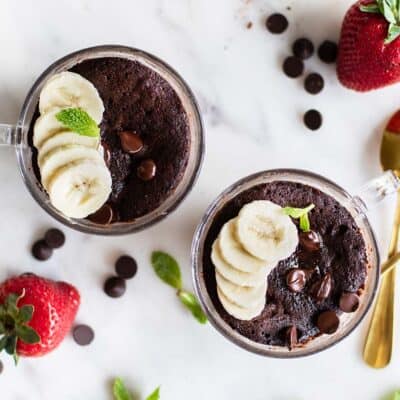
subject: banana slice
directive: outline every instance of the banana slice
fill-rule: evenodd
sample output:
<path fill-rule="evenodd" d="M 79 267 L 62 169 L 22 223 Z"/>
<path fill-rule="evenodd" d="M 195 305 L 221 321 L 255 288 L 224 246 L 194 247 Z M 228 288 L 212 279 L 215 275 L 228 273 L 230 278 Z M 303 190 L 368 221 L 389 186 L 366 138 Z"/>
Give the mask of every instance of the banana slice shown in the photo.
<path fill-rule="evenodd" d="M 222 291 L 217 287 L 217 293 L 220 301 L 226 311 L 231 315 L 237 319 L 242 320 L 250 320 L 260 315 L 265 307 L 265 299 L 258 304 L 252 308 L 247 308 L 241 307 L 228 299 Z"/>
<path fill-rule="evenodd" d="M 298 234 L 297 229 L 290 217 L 284 214 L 281 207 L 269 201 L 259 200 L 250 203 L 244 206 L 239 213 L 237 221 L 237 235 L 238 239 L 243 246 L 249 253 L 258 258 L 264 260 L 273 264 L 288 257 L 295 251 L 298 244 Z"/>
<path fill-rule="evenodd" d="M 39 151 L 39 156 L 38 161 L 40 165 L 48 153 L 56 148 L 71 145 L 79 145 L 99 150 L 100 141 L 99 137 L 92 137 L 81 135 L 71 131 L 63 131 L 56 134 L 45 141 L 41 147 Z"/>
<path fill-rule="evenodd" d="M 39 150 L 43 143 L 57 133 L 65 129 L 63 124 L 57 120 L 56 115 L 59 111 L 58 109 L 49 112 L 40 116 L 36 121 L 34 126 L 33 141 L 34 146 Z"/>
<path fill-rule="evenodd" d="M 219 237 L 219 244 L 222 257 L 225 261 L 236 269 L 245 272 L 257 272 L 261 269 L 267 267 L 267 263 L 263 260 L 261 260 L 249 254 L 237 240 L 236 235 L 236 225 L 237 219 L 232 219 L 225 224 L 222 228 Z"/>
<path fill-rule="evenodd" d="M 227 280 L 231 282 L 236 285 L 244 287 L 257 287 L 266 279 L 268 272 L 267 268 L 261 269 L 255 273 L 247 273 L 236 269 L 228 264 L 222 257 L 220 251 L 219 244 L 218 240 L 213 244 L 212 249 L 211 258 L 214 265 L 219 274 L 223 276 Z"/>
<path fill-rule="evenodd" d="M 76 73 L 65 71 L 57 74 L 51 77 L 45 84 L 41 92 L 39 102 L 39 109 L 41 114 L 49 113 L 49 111 L 72 107 L 82 108 L 95 120 L 98 125 L 101 122 L 104 110 L 104 105 L 96 88 L 91 82 Z"/>
<path fill-rule="evenodd" d="M 245 287 L 236 285 L 227 280 L 217 271 L 216 274 L 216 281 L 219 288 L 228 299 L 232 302 L 242 307 L 247 308 L 252 308 L 257 307 L 263 300 L 265 304 L 266 293 L 267 289 L 267 277 L 265 274 L 264 280 L 259 287 Z"/>
<path fill-rule="evenodd" d="M 111 177 L 109 172 L 105 165 L 97 162 L 86 159 L 69 163 L 58 170 L 49 183 L 48 190 L 50 200 L 53 206 L 69 217 L 74 218 L 84 218 L 98 210 L 107 200 L 111 192 Z"/>
<path fill-rule="evenodd" d="M 58 169 L 72 162 L 85 159 L 94 161 L 105 166 L 104 160 L 98 150 L 79 145 L 68 145 L 64 146 L 58 147 L 41 157 L 39 156 L 39 164 L 41 175 L 42 186 L 47 190 L 51 179 Z"/>

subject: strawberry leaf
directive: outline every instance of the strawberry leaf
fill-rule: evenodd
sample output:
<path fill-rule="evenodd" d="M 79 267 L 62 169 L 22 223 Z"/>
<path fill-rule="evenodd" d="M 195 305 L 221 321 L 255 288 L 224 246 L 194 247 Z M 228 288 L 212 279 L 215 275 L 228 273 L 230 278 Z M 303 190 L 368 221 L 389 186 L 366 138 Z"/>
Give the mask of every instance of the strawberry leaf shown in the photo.
<path fill-rule="evenodd" d="M 388 44 L 392 42 L 399 37 L 400 33 L 400 25 L 390 24 L 388 31 L 388 35 L 386 39 L 385 40 L 385 44 Z"/>
<path fill-rule="evenodd" d="M 379 4 L 373 3 L 365 5 L 360 5 L 360 9 L 362 12 L 371 13 L 380 13 L 380 9 L 378 5 Z"/>
<path fill-rule="evenodd" d="M 6 341 L 5 350 L 9 355 L 14 355 L 16 352 L 17 337 L 15 336 L 8 336 Z"/>
<path fill-rule="evenodd" d="M 19 339 L 28 344 L 35 344 L 40 342 L 40 337 L 35 330 L 30 327 L 26 325 L 17 325 L 15 329 L 17 335 Z"/>
<path fill-rule="evenodd" d="M 4 350 L 6 346 L 8 338 L 7 336 L 3 336 L 0 340 L 0 352 Z"/>
<path fill-rule="evenodd" d="M 25 305 L 21 307 L 19 311 L 19 321 L 23 323 L 25 323 L 29 322 L 32 318 L 34 310 L 34 307 L 31 305 Z"/>

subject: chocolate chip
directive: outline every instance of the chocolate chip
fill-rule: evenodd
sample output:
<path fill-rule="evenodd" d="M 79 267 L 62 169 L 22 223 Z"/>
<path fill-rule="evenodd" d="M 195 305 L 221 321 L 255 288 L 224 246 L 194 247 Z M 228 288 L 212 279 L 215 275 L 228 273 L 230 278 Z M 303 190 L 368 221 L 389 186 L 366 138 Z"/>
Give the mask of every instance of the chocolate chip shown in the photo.
<path fill-rule="evenodd" d="M 303 73 L 304 67 L 303 61 L 293 56 L 290 56 L 285 59 L 283 66 L 283 70 L 286 75 L 291 78 L 295 78 L 299 76 Z"/>
<path fill-rule="evenodd" d="M 119 133 L 122 149 L 126 152 L 130 154 L 135 154 L 139 152 L 143 149 L 143 142 L 139 135 L 135 132 L 129 131 L 124 131 Z"/>
<path fill-rule="evenodd" d="M 297 345 L 298 341 L 297 329 L 296 326 L 292 326 L 288 328 L 287 327 L 286 336 L 287 341 L 289 349 L 290 350 L 291 350 Z"/>
<path fill-rule="evenodd" d="M 115 265 L 116 272 L 118 276 L 124 279 L 130 279 L 134 277 L 137 272 L 137 264 L 135 260 L 135 259 L 130 256 L 126 255 L 122 255 L 124 256 L 119 257 Z"/>
<path fill-rule="evenodd" d="M 306 276 L 305 272 L 301 269 L 293 269 L 288 272 L 288 273 L 286 277 L 286 281 L 287 285 L 291 291 L 295 292 L 299 292 L 302 291 L 306 283 Z"/>
<path fill-rule="evenodd" d="M 76 343 L 82 346 L 84 346 L 88 345 L 93 341 L 94 337 L 94 332 L 92 328 L 86 325 L 77 325 L 73 330 L 73 337 Z"/>
<path fill-rule="evenodd" d="M 266 26 L 270 33 L 277 34 L 283 33 L 286 30 L 288 26 L 288 22 L 287 18 L 283 15 L 278 13 L 276 13 L 269 16 L 266 21 Z"/>
<path fill-rule="evenodd" d="M 326 311 L 321 313 L 318 317 L 317 322 L 317 326 L 321 333 L 330 334 L 331 334 L 335 333 L 339 326 L 339 318 L 335 312 L 333 311 Z"/>
<path fill-rule="evenodd" d="M 332 278 L 330 273 L 327 273 L 322 279 L 314 284 L 312 289 L 312 293 L 313 297 L 318 301 L 316 302 L 321 302 L 329 297 L 330 294 L 332 290 Z"/>
<path fill-rule="evenodd" d="M 125 293 L 126 289 L 126 285 L 125 280 L 119 277 L 110 277 L 105 281 L 104 288 L 105 293 L 109 296 L 115 298 L 120 297 Z"/>
<path fill-rule="evenodd" d="M 304 84 L 305 89 L 308 93 L 313 94 L 317 94 L 321 92 L 324 86 L 324 82 L 323 78 L 320 74 L 316 73 L 310 73 L 306 78 Z"/>
<path fill-rule="evenodd" d="M 149 180 L 153 179 L 156 173 L 156 166 L 153 160 L 149 159 L 145 160 L 143 160 L 140 164 L 137 169 L 137 174 L 139 178 L 145 181 L 149 181 Z"/>
<path fill-rule="evenodd" d="M 319 46 L 318 51 L 318 55 L 321 60 L 326 63 L 334 63 L 336 60 L 338 51 L 338 47 L 336 43 L 332 41 L 326 40 Z"/>
<path fill-rule="evenodd" d="M 321 245 L 321 238 L 317 232 L 311 230 L 307 232 L 300 232 L 299 235 L 299 242 L 301 247 L 308 251 L 313 252 L 317 251 L 320 249 Z"/>
<path fill-rule="evenodd" d="M 55 249 L 59 248 L 63 246 L 65 242 L 65 236 L 63 232 L 58 229 L 54 228 L 53 229 L 49 229 L 45 234 L 44 240 L 50 248 Z"/>
<path fill-rule="evenodd" d="M 110 224 L 113 220 L 114 214 L 112 206 L 110 204 L 106 203 L 97 211 L 89 216 L 88 217 L 89 220 L 97 224 L 105 225 Z"/>
<path fill-rule="evenodd" d="M 340 310 L 344 311 L 342 312 L 350 313 L 354 312 L 358 309 L 360 300 L 358 295 L 355 293 L 345 292 L 341 295 L 339 303 Z"/>
<path fill-rule="evenodd" d="M 307 127 L 311 130 L 317 130 L 321 127 L 322 123 L 322 117 L 321 113 L 316 110 L 310 110 L 305 113 L 304 118 L 304 122 Z"/>
<path fill-rule="evenodd" d="M 309 58 L 313 55 L 314 51 L 314 46 L 312 42 L 308 39 L 306 38 L 301 38 L 296 40 L 293 44 L 292 49 L 294 55 L 298 58 L 304 60 Z"/>
<path fill-rule="evenodd" d="M 43 261 L 47 260 L 51 257 L 53 252 L 52 248 L 49 247 L 45 240 L 39 240 L 33 244 L 31 252 L 32 252 L 33 257 L 37 259 L 38 260 Z"/>

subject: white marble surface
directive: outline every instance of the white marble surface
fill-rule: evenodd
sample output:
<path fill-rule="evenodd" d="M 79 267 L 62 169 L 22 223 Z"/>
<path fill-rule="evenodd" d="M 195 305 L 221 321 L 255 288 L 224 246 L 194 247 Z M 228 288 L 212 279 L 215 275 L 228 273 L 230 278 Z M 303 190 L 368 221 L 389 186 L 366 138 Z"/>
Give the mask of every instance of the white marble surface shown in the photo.
<path fill-rule="evenodd" d="M 317 42 L 326 38 L 337 39 L 340 22 L 352 0 L 75 0 L 40 0 L 0 0 L 0 121 L 14 123 L 25 95 L 33 81 L 50 63 L 74 50 L 97 44 L 115 43 L 138 47 L 154 53 L 173 65 L 188 80 L 199 100 L 205 120 L 207 148 L 204 166 L 196 187 L 181 207 L 171 217 L 143 233 L 120 238 L 90 237 L 67 229 L 67 244 L 47 263 L 35 262 L 28 253 L 30 245 L 47 227 L 57 225 L 30 197 L 20 178 L 13 149 L 0 149 L 1 208 L 0 279 L 25 270 L 74 283 L 82 292 L 83 302 L 77 320 L 91 324 L 96 330 L 96 340 L 90 347 L 80 348 L 69 337 L 56 352 L 40 360 L 22 360 L 17 369 L 7 360 L 0 382 L 1 400 L 111 399 L 109 384 L 112 377 L 121 376 L 143 399 L 156 385 L 162 384 L 162 400 L 192 399 L 313 400 L 381 399 L 399 386 L 400 340 L 396 334 L 393 361 L 387 369 L 375 372 L 362 362 L 361 351 L 367 321 L 349 338 L 332 349 L 310 358 L 286 361 L 261 358 L 234 347 L 208 326 L 198 326 L 178 304 L 171 291 L 156 279 L 149 265 L 149 254 L 153 249 L 162 248 L 174 254 L 182 265 L 186 286 L 191 286 L 189 252 L 192 234 L 205 208 L 222 189 L 244 175 L 263 169 L 279 167 L 299 167 L 322 173 L 352 191 L 379 172 L 378 155 L 379 133 L 388 117 L 398 106 L 398 86 L 367 94 L 352 93 L 339 86 L 332 67 L 323 65 L 315 58 L 307 63 L 307 69 L 320 71 L 326 79 L 326 88 L 321 95 L 313 97 L 303 92 L 301 80 L 288 80 L 279 69 L 293 39 L 304 34 Z M 101 283 L 112 269 L 113 260 L 121 252 L 131 253 L 139 261 L 139 272 L 122 299 L 113 300 L 102 294 Z M 370 215 L 384 255 L 388 245 L 393 203 L 390 199 Z M 263 25 L 264 17 L 273 11 L 283 11 L 290 5 L 292 11 L 285 11 L 291 23 L 288 32 L 278 37 L 268 34 Z M 312 106 L 321 109 L 325 119 L 324 127 L 314 134 L 307 131 L 301 124 L 301 113 Z M 249 31 L 244 27 L 249 20 L 255 25 Z"/>

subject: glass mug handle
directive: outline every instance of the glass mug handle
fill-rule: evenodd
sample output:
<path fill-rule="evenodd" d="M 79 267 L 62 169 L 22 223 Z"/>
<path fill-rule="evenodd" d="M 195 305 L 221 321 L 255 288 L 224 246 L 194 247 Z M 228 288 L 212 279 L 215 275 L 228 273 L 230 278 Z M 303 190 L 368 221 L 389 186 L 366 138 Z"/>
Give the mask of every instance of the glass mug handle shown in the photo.
<path fill-rule="evenodd" d="M 0 124 L 0 146 L 14 146 L 20 143 L 17 126 L 13 125 L 5 124 Z"/>
<path fill-rule="evenodd" d="M 373 208 L 385 198 L 390 195 L 394 193 L 399 191 L 400 187 L 400 180 L 398 176 L 392 171 L 388 170 L 380 176 L 371 180 L 364 185 L 357 193 L 352 199 L 353 204 L 361 213 L 365 213 L 372 208 Z"/>

